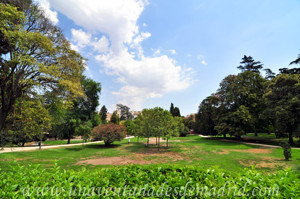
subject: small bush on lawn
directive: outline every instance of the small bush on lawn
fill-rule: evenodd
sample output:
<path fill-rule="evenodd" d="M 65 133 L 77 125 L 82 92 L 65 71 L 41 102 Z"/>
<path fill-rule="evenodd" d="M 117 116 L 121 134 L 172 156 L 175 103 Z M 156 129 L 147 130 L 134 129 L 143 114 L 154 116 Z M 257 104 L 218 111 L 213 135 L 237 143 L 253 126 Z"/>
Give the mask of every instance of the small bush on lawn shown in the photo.
<path fill-rule="evenodd" d="M 121 125 L 113 124 L 115 123 L 111 123 L 109 124 L 105 124 L 95 127 L 92 132 L 92 136 L 94 140 L 103 140 L 106 146 L 112 145 L 111 144 L 115 141 L 120 141 L 125 138 L 126 134 L 126 130 L 125 126 Z"/>
<path fill-rule="evenodd" d="M 299 180 L 295 174 L 290 169 L 278 171 L 277 173 L 263 173 L 254 169 L 246 169 L 237 176 L 233 176 L 219 170 L 207 169 L 191 166 L 152 165 L 136 166 L 126 166 L 88 170 L 84 168 L 80 171 L 64 170 L 56 165 L 48 170 L 43 169 L 39 165 L 27 166 L 20 166 L 16 165 L 12 167 L 12 172 L 0 172 L 0 198 L 106 198 L 143 198 L 147 197 L 156 198 L 229 198 L 296 198 L 300 195 L 299 184 Z"/>
<path fill-rule="evenodd" d="M 285 142 L 281 142 L 281 146 L 283 149 L 283 154 L 285 158 L 286 162 L 287 161 L 291 158 L 291 147 L 289 143 Z"/>

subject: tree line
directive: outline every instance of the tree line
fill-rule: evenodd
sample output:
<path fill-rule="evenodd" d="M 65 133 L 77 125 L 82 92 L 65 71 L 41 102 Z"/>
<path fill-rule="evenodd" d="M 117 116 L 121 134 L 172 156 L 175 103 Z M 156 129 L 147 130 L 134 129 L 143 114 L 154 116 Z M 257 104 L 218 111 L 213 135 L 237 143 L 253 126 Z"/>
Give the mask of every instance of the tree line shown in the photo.
<path fill-rule="evenodd" d="M 277 75 L 269 69 L 263 69 L 263 63 L 254 60 L 251 56 L 245 55 L 237 68 L 242 71 L 236 75 L 228 75 L 222 80 L 217 91 L 204 99 L 199 106 L 194 127 L 198 133 L 209 135 L 223 135 L 225 138 L 227 134 L 241 140 L 242 135 L 249 133 L 255 133 L 256 136 L 259 133 L 275 133 L 276 137 L 289 137 L 289 144 L 293 144 L 293 137 L 300 137 L 300 68 L 281 68 Z M 289 64 L 300 64 L 300 53 L 298 58 Z M 262 69 L 267 73 L 264 78 L 261 73 Z"/>

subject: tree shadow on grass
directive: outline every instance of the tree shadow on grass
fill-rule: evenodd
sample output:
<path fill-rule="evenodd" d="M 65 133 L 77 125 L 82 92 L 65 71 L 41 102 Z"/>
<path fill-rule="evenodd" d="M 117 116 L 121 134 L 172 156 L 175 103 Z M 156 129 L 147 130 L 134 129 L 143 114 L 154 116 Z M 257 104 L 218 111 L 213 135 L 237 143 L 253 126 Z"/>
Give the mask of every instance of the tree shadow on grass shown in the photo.
<path fill-rule="evenodd" d="M 80 151 L 84 149 L 83 147 L 79 148 L 80 147 L 76 148 L 65 148 L 65 150 L 72 151 Z"/>
<path fill-rule="evenodd" d="M 92 149 L 106 149 L 117 148 L 121 146 L 121 144 L 114 144 L 107 146 L 103 144 L 99 145 L 101 144 L 97 145 L 96 144 L 94 145 L 85 145 L 85 148 Z"/>
<path fill-rule="evenodd" d="M 198 138 L 188 142 L 189 144 L 194 143 L 206 145 L 210 145 L 225 146 L 238 146 L 245 145 L 245 143 L 241 143 L 236 140 L 231 139 L 225 140 L 219 140 L 216 138 L 202 138 L 200 137 Z M 252 148 L 259 148 L 260 146 L 251 145 L 247 145 L 247 147 Z"/>

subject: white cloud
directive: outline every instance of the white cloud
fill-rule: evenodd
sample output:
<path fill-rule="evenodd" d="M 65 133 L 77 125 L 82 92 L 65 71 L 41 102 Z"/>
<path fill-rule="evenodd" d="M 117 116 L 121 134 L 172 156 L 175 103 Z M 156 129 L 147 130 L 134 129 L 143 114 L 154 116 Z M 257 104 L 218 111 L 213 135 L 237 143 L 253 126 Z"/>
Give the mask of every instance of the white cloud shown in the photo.
<path fill-rule="evenodd" d="M 98 41 L 94 42 L 91 43 L 91 44 L 98 53 L 104 53 L 108 51 L 109 47 L 109 41 L 106 36 L 102 36 Z"/>
<path fill-rule="evenodd" d="M 111 1 L 101 0 L 96 1 L 90 0 L 66 0 L 62 1 L 58 0 L 49 0 L 52 6 L 72 20 L 75 24 L 80 26 L 87 31 L 72 29 L 73 40 L 79 48 L 91 46 L 98 54 L 94 57 L 103 64 L 103 71 L 108 75 L 113 75 L 117 76 L 117 80 L 123 85 L 118 91 L 111 92 L 118 97 L 120 103 L 123 103 L 136 110 L 140 109 L 143 101 L 150 98 L 160 97 L 169 92 L 181 90 L 187 88 L 191 85 L 190 71 L 185 69 L 177 64 L 175 60 L 166 55 L 162 55 L 159 49 L 156 50 L 153 56 L 145 56 L 141 44 L 146 39 L 152 35 L 148 32 L 140 32 L 137 23 L 138 19 L 148 2 L 145 0 L 109 0 Z M 95 38 L 96 35 L 104 35 L 99 39 Z M 172 55 L 177 52 L 175 50 L 171 50 Z"/>
<path fill-rule="evenodd" d="M 201 55 L 201 54 L 197 56 L 197 59 L 201 61 L 201 64 L 206 65 L 208 65 L 203 55 Z"/>
<path fill-rule="evenodd" d="M 203 60 L 200 62 L 204 65 L 208 65 L 205 60 Z"/>
<path fill-rule="evenodd" d="M 59 21 L 57 17 L 57 12 L 50 10 L 50 5 L 48 1 L 46 0 L 36 0 L 36 2 L 38 2 L 41 9 L 44 10 L 45 14 L 45 15 L 52 23 L 56 25 Z"/>
<path fill-rule="evenodd" d="M 176 51 L 173 49 L 169 51 L 173 54 L 176 54 Z"/>
<path fill-rule="evenodd" d="M 76 30 L 77 29 L 71 29 L 72 39 L 76 44 L 77 42 L 77 46 L 80 48 L 82 48 L 89 44 L 92 41 L 90 41 L 92 36 L 90 35 L 92 34 L 87 33 L 80 29 Z"/>

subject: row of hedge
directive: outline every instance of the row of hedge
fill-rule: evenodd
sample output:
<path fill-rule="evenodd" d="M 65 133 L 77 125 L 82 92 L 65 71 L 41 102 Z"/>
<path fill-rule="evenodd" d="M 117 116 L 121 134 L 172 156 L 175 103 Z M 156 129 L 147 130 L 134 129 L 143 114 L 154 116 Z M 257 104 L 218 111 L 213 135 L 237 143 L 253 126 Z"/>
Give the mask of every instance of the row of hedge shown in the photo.
<path fill-rule="evenodd" d="M 156 166 L 138 166 L 134 165 L 110 168 L 104 168 L 88 170 L 84 168 L 80 171 L 64 170 L 56 164 L 53 168 L 45 170 L 39 165 L 22 166 L 18 165 L 12 166 L 11 171 L 5 172 L 0 170 L 0 198 L 91 198 L 108 197 L 119 198 L 138 197 L 143 198 L 148 197 L 163 198 L 178 198 L 184 196 L 187 198 L 207 198 L 223 196 L 225 198 L 231 198 L 239 196 L 245 198 L 297 198 L 300 194 L 300 186 L 299 179 L 291 169 L 283 170 L 276 173 L 263 173 L 254 169 L 246 169 L 240 174 L 236 176 L 213 169 L 205 169 L 193 166 L 186 166 L 186 167 L 170 165 Z"/>

